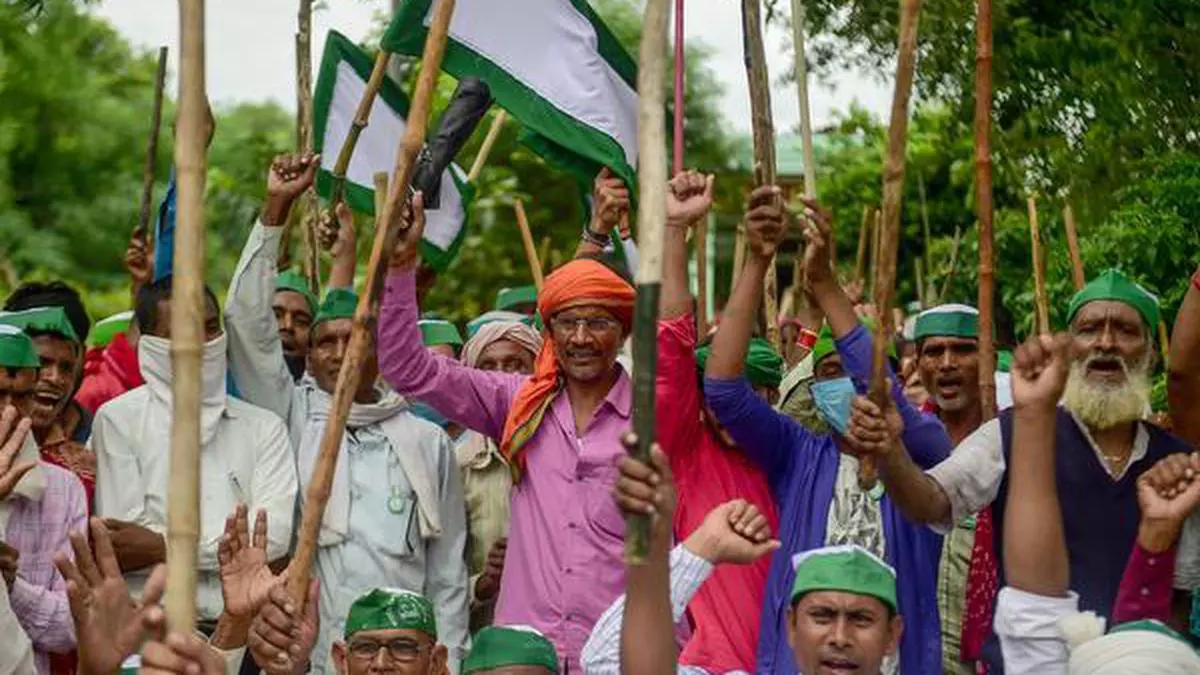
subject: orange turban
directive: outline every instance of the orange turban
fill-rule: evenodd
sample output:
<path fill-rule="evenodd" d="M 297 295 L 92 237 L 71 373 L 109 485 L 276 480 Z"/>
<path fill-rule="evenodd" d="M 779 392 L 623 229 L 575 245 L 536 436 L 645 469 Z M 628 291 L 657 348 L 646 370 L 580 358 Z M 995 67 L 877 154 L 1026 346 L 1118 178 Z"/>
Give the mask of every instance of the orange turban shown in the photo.
<path fill-rule="evenodd" d="M 631 330 L 636 294 L 634 288 L 616 273 L 598 261 L 587 259 L 576 259 L 560 267 L 547 277 L 538 297 L 538 310 L 545 326 L 543 330 L 545 338 L 536 359 L 533 374 L 517 393 L 510 407 L 501 442 L 501 452 L 512 468 L 515 481 L 519 481 L 526 467 L 522 450 L 539 428 L 545 413 L 561 388 L 559 369 L 549 322 L 554 315 L 567 309 L 582 306 L 601 306 L 613 312 L 621 323 L 626 334 Z"/>

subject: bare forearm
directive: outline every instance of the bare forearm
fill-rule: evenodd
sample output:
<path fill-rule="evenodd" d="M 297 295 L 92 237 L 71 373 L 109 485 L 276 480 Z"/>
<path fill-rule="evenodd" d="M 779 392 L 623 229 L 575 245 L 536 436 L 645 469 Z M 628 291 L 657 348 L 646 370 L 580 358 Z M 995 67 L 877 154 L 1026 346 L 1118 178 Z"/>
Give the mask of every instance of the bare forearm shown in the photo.
<path fill-rule="evenodd" d="M 120 568 L 124 572 L 140 570 L 157 564 L 166 562 L 166 552 L 165 541 L 160 534 L 152 540 L 148 539 L 147 543 L 132 546 L 116 547 L 116 554 Z"/>
<path fill-rule="evenodd" d="M 883 457 L 878 464 L 880 475 L 889 497 L 905 517 L 912 521 L 923 524 L 949 523 L 952 518 L 952 511 L 949 499 L 940 484 L 915 464 L 901 443 L 897 448 Z"/>
<path fill-rule="evenodd" d="M 336 288 L 353 289 L 356 264 L 356 253 L 354 245 L 348 245 L 346 251 L 340 251 L 334 260 L 328 281 L 328 288 Z"/>
<path fill-rule="evenodd" d="M 761 300 L 763 280 L 769 261 L 756 255 L 749 255 L 725 309 L 724 316 L 713 342 L 712 353 L 706 369 L 706 375 L 713 378 L 730 379 L 739 377 L 743 371 L 745 358 L 758 306 Z"/>
<path fill-rule="evenodd" d="M 672 319 L 687 313 L 691 309 L 692 301 L 688 286 L 687 253 L 686 229 L 667 226 L 664 232 L 662 297 L 661 295 L 659 319 Z"/>
<path fill-rule="evenodd" d="M 622 675 L 657 675 L 676 671 L 676 659 L 670 593 L 669 555 L 670 537 L 653 537 L 645 565 L 627 567 L 627 601 L 621 636 L 621 653 Z"/>
<path fill-rule="evenodd" d="M 826 279 L 812 281 L 812 291 L 820 310 L 828 321 L 834 337 L 839 338 L 849 333 L 859 322 L 858 317 L 851 302 L 833 277 Z"/>
<path fill-rule="evenodd" d="M 252 617 L 234 617 L 226 613 L 222 613 L 219 618 L 213 634 L 209 642 L 214 648 L 226 651 L 246 646 Z"/>
<path fill-rule="evenodd" d="M 1069 588 L 1069 567 L 1056 482 L 1054 458 L 1055 418 L 1054 409 L 1045 410 L 1037 409 L 1017 409 L 1014 414 L 1012 452 L 1009 470 L 1009 487 L 1004 528 L 1004 563 L 1008 584 L 1014 588 L 1039 595 L 1054 597 L 1065 596 Z"/>
<path fill-rule="evenodd" d="M 1169 405 L 1175 432 L 1194 446 L 1200 444 L 1200 415 L 1197 410 L 1200 405 L 1200 292 L 1193 283 L 1189 287 L 1179 311 L 1170 339 L 1168 393 Z"/>

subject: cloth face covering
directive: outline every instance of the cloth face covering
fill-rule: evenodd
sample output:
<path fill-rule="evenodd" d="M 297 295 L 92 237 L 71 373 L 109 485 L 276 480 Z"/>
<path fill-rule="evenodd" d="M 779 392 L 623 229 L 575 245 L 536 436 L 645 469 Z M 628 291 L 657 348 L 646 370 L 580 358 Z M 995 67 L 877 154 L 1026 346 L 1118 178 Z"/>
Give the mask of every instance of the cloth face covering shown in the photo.
<path fill-rule="evenodd" d="M 842 377 L 834 379 L 813 382 L 810 387 L 814 403 L 822 416 L 839 435 L 845 435 L 848 427 L 852 401 L 857 392 L 850 377 Z"/>

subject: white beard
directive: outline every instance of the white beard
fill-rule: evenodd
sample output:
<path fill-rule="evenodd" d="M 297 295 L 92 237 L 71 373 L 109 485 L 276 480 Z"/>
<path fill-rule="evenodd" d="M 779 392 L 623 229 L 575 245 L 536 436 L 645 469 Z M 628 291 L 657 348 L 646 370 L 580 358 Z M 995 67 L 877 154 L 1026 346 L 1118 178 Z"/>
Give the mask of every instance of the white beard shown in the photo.
<path fill-rule="evenodd" d="M 1118 384 L 1096 384 L 1089 381 L 1086 375 L 1088 364 L 1096 355 L 1089 355 L 1086 359 L 1074 361 L 1071 366 L 1063 398 L 1063 405 L 1089 427 L 1100 431 L 1117 425 L 1142 419 L 1148 407 L 1152 388 L 1150 377 L 1150 358 L 1145 359 L 1131 368 L 1122 358 L 1120 362 L 1126 376 L 1124 381 Z"/>

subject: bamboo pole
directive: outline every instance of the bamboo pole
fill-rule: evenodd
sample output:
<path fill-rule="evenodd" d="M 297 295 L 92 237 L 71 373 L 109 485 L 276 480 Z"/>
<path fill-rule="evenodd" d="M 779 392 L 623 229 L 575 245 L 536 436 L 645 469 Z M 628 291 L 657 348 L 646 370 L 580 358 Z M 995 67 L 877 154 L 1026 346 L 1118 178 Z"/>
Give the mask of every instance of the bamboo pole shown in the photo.
<path fill-rule="evenodd" d="M 992 169 L 990 138 L 992 95 L 992 23 L 991 0 L 977 0 L 976 39 L 976 103 L 974 120 L 976 184 L 976 205 L 979 230 L 979 273 L 978 296 L 979 326 L 979 382 L 983 422 L 992 419 L 996 413 L 994 322 L 993 214 Z"/>
<path fill-rule="evenodd" d="M 158 140 L 161 122 L 168 50 L 166 46 L 159 47 L 155 84 L 151 124 L 148 137 L 146 158 L 144 164 L 141 199 L 138 225 L 134 234 L 144 242 L 149 243 L 150 215 L 152 207 L 153 189 L 156 172 Z"/>
<path fill-rule="evenodd" d="M 377 229 L 380 225 L 379 219 L 385 208 L 388 196 L 389 175 L 385 172 L 378 172 L 373 174 L 374 200 L 376 223 Z"/>
<path fill-rule="evenodd" d="M 685 97 L 685 63 L 684 0 L 675 0 L 674 5 L 674 86 L 673 135 L 672 177 L 684 170 L 684 119 Z"/>
<path fill-rule="evenodd" d="M 634 367 L 634 387 L 633 426 L 639 440 L 633 456 L 645 462 L 649 461 L 651 445 L 655 438 L 657 342 L 657 322 L 662 281 L 663 234 L 666 220 L 667 159 L 665 131 L 665 92 L 668 18 L 669 4 L 667 0 L 648 0 L 644 11 L 638 73 L 638 149 L 639 155 L 637 228 L 639 257 L 633 343 Z M 628 564 L 644 564 L 648 548 L 650 521 L 647 515 L 627 517 L 625 556 Z"/>
<path fill-rule="evenodd" d="M 1031 255 L 1034 274 L 1035 294 L 1036 318 L 1035 333 L 1040 334 L 1047 334 L 1050 329 L 1048 314 L 1048 304 L 1044 273 L 1044 261 L 1041 243 L 1036 202 L 1036 197 L 1032 194 L 1027 197 L 1027 203 L 1031 243 Z"/>
<path fill-rule="evenodd" d="M 534 243 L 531 230 L 523 204 L 522 200 L 516 199 L 513 204 L 526 256 L 536 288 L 540 294 L 544 281 L 544 275 Z"/>
<path fill-rule="evenodd" d="M 938 298 L 946 298 L 947 296 L 951 281 L 955 274 L 960 252 L 961 242 L 961 229 L 956 226 L 955 233 L 953 240 L 948 271 L 944 279 Z"/>
<path fill-rule="evenodd" d="M 744 59 L 749 85 L 753 138 L 756 185 L 776 185 L 775 135 L 773 128 L 770 97 L 770 86 L 762 34 L 762 24 L 760 0 L 742 0 L 743 43 Z M 777 323 L 778 313 L 778 295 L 775 257 L 773 254 L 764 278 L 763 311 L 767 338 L 776 351 L 780 351 L 780 331 Z"/>
<path fill-rule="evenodd" d="M 298 31 L 295 38 L 296 45 L 297 109 L 297 146 L 299 151 L 306 154 L 313 151 L 313 116 L 311 38 L 312 0 L 299 0 L 298 17 Z M 311 292 L 319 294 L 320 285 L 319 252 L 316 231 L 318 205 L 315 193 L 311 187 L 300 197 L 298 213 L 300 219 L 304 256 L 303 270 Z"/>
<path fill-rule="evenodd" d="M 1158 335 L 1164 368 L 1168 365 L 1169 357 L 1169 347 L 1170 341 L 1168 329 L 1164 321 L 1160 320 L 1158 326 Z"/>
<path fill-rule="evenodd" d="M 746 248 L 745 233 L 745 229 L 743 224 L 739 223 L 736 227 L 734 250 L 734 257 L 730 283 L 731 293 L 740 275 L 744 262 Z"/>
<path fill-rule="evenodd" d="M 924 266 L 922 257 L 917 257 L 914 261 L 914 271 L 916 287 L 916 293 L 918 302 L 923 309 L 928 307 L 926 302 Z"/>
<path fill-rule="evenodd" d="M 1064 206 L 1063 213 L 1069 252 L 1072 268 L 1074 286 L 1076 291 L 1081 290 L 1086 283 L 1086 279 L 1078 239 L 1075 219 L 1072 206 L 1068 203 Z"/>
<path fill-rule="evenodd" d="M 888 349 L 893 335 L 892 314 L 889 309 L 895 283 L 901 209 L 904 189 L 905 163 L 907 141 L 908 109 L 915 66 L 918 19 L 922 0 L 900 0 L 900 29 L 895 87 L 889 127 L 889 137 L 883 184 L 883 227 L 879 239 L 880 254 L 875 277 L 874 300 L 879 316 L 878 330 L 875 339 L 869 395 L 872 401 L 883 410 L 891 403 L 888 369 Z M 877 470 L 874 458 L 869 456 L 862 459 L 859 466 L 859 485 L 865 489 L 873 488 L 877 482 Z"/>
<path fill-rule="evenodd" d="M 858 235 L 858 244 L 856 258 L 855 277 L 858 281 L 865 279 L 868 249 L 867 245 L 871 232 L 872 214 L 872 210 L 870 206 L 864 206 L 862 219 Z"/>
<path fill-rule="evenodd" d="M 697 307 L 696 314 L 698 335 L 703 336 L 707 334 L 708 324 L 708 296 L 707 291 L 709 282 L 708 277 L 708 256 L 709 218 L 706 217 L 699 222 L 695 231 L 695 257 L 697 269 Z"/>
<path fill-rule="evenodd" d="M 496 141 L 504 125 L 507 115 L 506 111 L 501 109 L 494 116 L 492 122 L 468 173 L 467 181 L 473 183 L 477 180 Z"/>
<path fill-rule="evenodd" d="M 168 571 L 165 604 L 167 621 L 172 630 L 189 634 L 195 628 L 200 501 L 200 417 L 204 323 L 204 195 L 206 152 L 204 127 L 206 115 L 204 21 L 204 0 L 180 0 L 180 55 L 178 111 L 175 157 L 177 208 L 173 263 L 173 288 L 171 302 L 172 414 L 170 471 L 166 538 Z"/>
<path fill-rule="evenodd" d="M 331 172 L 332 178 L 331 193 L 327 217 L 336 220 L 334 210 L 337 204 L 343 201 L 347 170 L 361 133 L 368 125 L 371 110 L 375 99 L 386 75 L 390 54 L 382 49 L 377 55 L 364 92 L 360 100 L 351 126 L 338 154 L 333 168 Z M 378 210 L 375 215 L 379 215 Z"/>
<path fill-rule="evenodd" d="M 312 476 L 307 488 L 288 583 L 289 593 L 297 603 L 304 603 L 321 523 L 330 492 L 347 419 L 375 330 L 388 260 L 402 231 L 396 220 L 409 193 L 416 157 L 424 142 L 435 85 L 440 69 L 455 0 L 439 0 L 433 11 L 409 114 L 384 208 L 377 215 L 377 225 L 367 269 L 364 293 L 360 295 L 346 356 L 343 360 Z"/>
<path fill-rule="evenodd" d="M 548 266 L 550 253 L 552 242 L 552 238 L 548 235 L 542 237 L 538 252 L 538 258 L 540 266 L 543 270 Z"/>
<path fill-rule="evenodd" d="M 932 238 L 930 232 L 930 226 L 927 201 L 927 194 L 922 172 L 918 171 L 917 175 L 918 187 L 919 205 L 922 222 L 922 254 L 920 258 L 923 260 L 924 269 L 932 274 L 933 266 L 933 262 L 930 256 L 930 242 Z"/>
<path fill-rule="evenodd" d="M 875 211 L 874 225 L 871 234 L 871 250 L 869 268 L 870 291 L 873 296 L 876 285 L 875 279 L 877 274 L 879 257 L 880 257 L 880 238 L 882 231 L 882 222 L 883 212 L 881 207 Z"/>
<path fill-rule="evenodd" d="M 804 182 L 805 196 L 810 199 L 817 198 L 815 158 L 809 94 L 805 39 L 805 11 L 804 0 L 791 0 L 794 56 L 794 65 L 797 88 L 799 116 L 805 177 Z M 804 301 L 803 292 L 803 248 L 796 251 L 793 265 L 792 298 L 793 312 L 798 311 Z M 836 243 L 831 248 L 831 254 L 836 255 Z M 832 261 L 836 271 L 836 260 Z"/>

